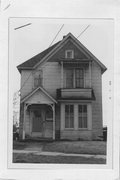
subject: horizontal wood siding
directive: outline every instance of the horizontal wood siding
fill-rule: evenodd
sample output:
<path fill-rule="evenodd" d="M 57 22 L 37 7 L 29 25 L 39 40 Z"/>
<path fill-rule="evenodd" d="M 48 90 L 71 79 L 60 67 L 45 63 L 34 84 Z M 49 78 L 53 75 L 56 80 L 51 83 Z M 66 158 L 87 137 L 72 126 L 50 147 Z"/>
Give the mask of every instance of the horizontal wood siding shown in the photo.
<path fill-rule="evenodd" d="M 31 73 L 31 70 L 22 70 L 21 75 L 21 89 L 22 87 L 21 92 L 21 98 L 25 97 L 26 95 L 32 91 L 33 87 L 33 77 Z"/>
<path fill-rule="evenodd" d="M 94 90 L 95 95 L 96 99 L 96 100 L 92 102 L 92 122 L 93 120 L 92 124 L 93 134 L 93 139 L 99 137 L 97 136 L 102 135 L 102 127 L 103 123 L 102 118 L 102 83 L 101 70 L 99 66 L 94 62 L 92 64 L 92 87 Z"/>
<path fill-rule="evenodd" d="M 55 98 L 56 98 L 56 89 L 60 88 L 61 86 L 61 69 L 60 65 L 56 62 L 48 62 L 44 65 L 46 66 L 43 66 L 43 86 L 49 94 Z"/>

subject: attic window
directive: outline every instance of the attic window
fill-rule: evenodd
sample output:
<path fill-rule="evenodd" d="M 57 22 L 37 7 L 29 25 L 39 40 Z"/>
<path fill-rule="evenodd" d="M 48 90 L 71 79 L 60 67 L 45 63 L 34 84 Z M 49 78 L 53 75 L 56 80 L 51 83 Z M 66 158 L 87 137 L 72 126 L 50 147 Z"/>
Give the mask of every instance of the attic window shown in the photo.
<path fill-rule="evenodd" d="M 74 57 L 74 51 L 72 50 L 66 50 L 65 53 L 65 58 L 69 59 L 73 59 Z"/>

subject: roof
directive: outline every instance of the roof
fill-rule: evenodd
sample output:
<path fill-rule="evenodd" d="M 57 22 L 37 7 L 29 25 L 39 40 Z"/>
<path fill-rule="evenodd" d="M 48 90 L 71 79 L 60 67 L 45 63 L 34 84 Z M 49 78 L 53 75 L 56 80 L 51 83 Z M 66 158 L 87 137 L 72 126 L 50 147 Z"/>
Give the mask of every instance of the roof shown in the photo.
<path fill-rule="evenodd" d="M 78 46 L 90 56 L 97 64 L 101 67 L 102 73 L 106 71 L 107 67 L 106 69 L 105 65 L 100 62 L 86 47 L 76 38 L 70 33 L 68 33 L 62 40 L 56 43 L 42 52 L 35 56 L 23 63 L 18 66 L 17 67 L 20 72 L 21 72 L 22 69 L 31 69 L 35 68 L 41 63 L 44 61 L 46 61 L 59 50 L 61 46 L 64 46 L 64 42 L 65 42 L 69 39 L 67 38 L 71 38 L 76 44 Z"/>
<path fill-rule="evenodd" d="M 60 41 L 56 43 L 50 47 L 40 53 L 36 55 L 30 59 L 21 64 L 17 66 L 18 70 L 21 72 L 22 69 L 32 69 L 38 62 L 42 60 L 42 58 L 46 56 L 56 45 L 60 43 Z"/>
<path fill-rule="evenodd" d="M 40 90 L 48 97 L 55 103 L 57 103 L 57 102 L 45 89 L 39 86 L 40 87 L 38 87 L 28 94 L 27 93 L 27 97 L 26 95 L 22 100 L 21 98 L 21 103 L 23 103 L 24 102 L 37 92 L 39 90 Z"/>

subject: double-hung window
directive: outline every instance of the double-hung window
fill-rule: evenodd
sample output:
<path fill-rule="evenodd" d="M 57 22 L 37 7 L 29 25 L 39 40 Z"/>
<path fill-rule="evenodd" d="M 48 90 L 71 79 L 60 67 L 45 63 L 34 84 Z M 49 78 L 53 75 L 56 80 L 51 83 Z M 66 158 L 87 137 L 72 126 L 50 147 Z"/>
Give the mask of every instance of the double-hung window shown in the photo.
<path fill-rule="evenodd" d="M 78 105 L 78 127 L 81 128 L 87 128 L 87 105 Z"/>
<path fill-rule="evenodd" d="M 66 88 L 74 88 L 74 72 L 72 68 L 70 69 L 66 69 Z"/>
<path fill-rule="evenodd" d="M 81 68 L 70 68 L 66 69 L 66 88 L 84 88 L 84 70 Z"/>
<path fill-rule="evenodd" d="M 83 69 L 78 68 L 76 69 L 75 70 L 75 86 L 76 88 L 80 88 L 84 87 L 84 74 Z"/>
<path fill-rule="evenodd" d="M 68 104 L 70 105 L 65 105 L 65 128 L 74 128 L 74 105 Z"/>

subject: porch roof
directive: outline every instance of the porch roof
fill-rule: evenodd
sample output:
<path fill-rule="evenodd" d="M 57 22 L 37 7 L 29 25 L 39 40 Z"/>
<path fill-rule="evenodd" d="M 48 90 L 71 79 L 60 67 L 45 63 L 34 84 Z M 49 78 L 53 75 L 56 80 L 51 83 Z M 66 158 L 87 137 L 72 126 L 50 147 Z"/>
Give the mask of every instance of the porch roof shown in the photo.
<path fill-rule="evenodd" d="M 39 87 L 35 89 L 22 99 L 21 98 L 21 103 L 26 102 L 31 102 L 32 105 L 32 102 L 37 103 L 35 104 L 40 103 L 41 104 L 46 102 L 46 103 L 50 102 L 48 103 L 52 102 L 57 103 L 57 102 L 46 90 L 39 86 Z"/>

